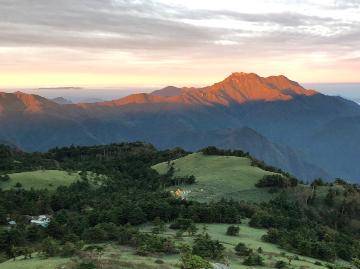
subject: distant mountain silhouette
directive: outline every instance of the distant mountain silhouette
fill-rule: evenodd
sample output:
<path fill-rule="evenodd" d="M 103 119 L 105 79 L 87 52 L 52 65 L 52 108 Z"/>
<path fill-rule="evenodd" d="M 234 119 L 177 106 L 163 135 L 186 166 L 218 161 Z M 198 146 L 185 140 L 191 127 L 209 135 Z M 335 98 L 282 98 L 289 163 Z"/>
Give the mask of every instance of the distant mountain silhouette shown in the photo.
<path fill-rule="evenodd" d="M 58 104 L 63 104 L 61 105 L 68 104 L 72 104 L 72 101 L 64 98 L 62 97 L 59 97 L 51 99 L 53 101 Z"/>
<path fill-rule="evenodd" d="M 299 84 L 283 76 L 261 77 L 255 74 L 233 73 L 224 80 L 211 86 L 199 88 L 185 88 L 168 87 L 152 93 L 134 94 L 117 100 L 93 103 L 69 104 L 61 105 L 40 96 L 21 93 L 0 93 L 0 139 L 14 142 L 21 148 L 27 150 L 45 150 L 55 146 L 61 146 L 75 144 L 85 145 L 140 140 L 152 143 L 161 148 L 179 146 L 193 150 L 210 145 L 228 148 L 240 148 L 269 163 L 284 169 L 304 179 L 312 179 L 316 177 L 343 177 L 360 182 L 360 171 L 356 168 L 360 160 L 360 149 L 356 143 L 360 136 L 358 120 L 360 116 L 360 106 L 353 102 L 340 97 L 328 96 L 304 88 Z"/>
<path fill-rule="evenodd" d="M 79 101 L 82 103 L 92 103 L 103 102 L 104 100 L 100 98 L 86 98 Z"/>

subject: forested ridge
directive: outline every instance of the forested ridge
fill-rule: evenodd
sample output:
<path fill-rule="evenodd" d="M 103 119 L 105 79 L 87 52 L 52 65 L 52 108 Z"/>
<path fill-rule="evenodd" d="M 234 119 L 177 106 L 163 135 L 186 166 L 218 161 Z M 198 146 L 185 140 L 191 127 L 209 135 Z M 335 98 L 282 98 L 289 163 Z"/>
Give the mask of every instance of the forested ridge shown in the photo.
<path fill-rule="evenodd" d="M 356 264 L 360 256 L 360 191 L 359 186 L 340 180 L 330 183 L 317 179 L 307 186 L 287 173 L 259 162 L 252 157 L 252 164 L 279 173 L 279 177 L 266 177 L 259 183 L 278 193 L 277 197 L 269 202 L 257 203 L 250 203 L 242 201 L 223 200 L 206 203 L 183 200 L 173 196 L 166 188 L 172 180 L 171 172 L 161 176 L 150 166 L 162 162 L 170 162 L 189 153 L 179 148 L 159 151 L 151 145 L 138 142 L 86 147 L 55 148 L 45 153 L 25 153 L 6 146 L 0 146 L 0 172 L 5 182 L 9 173 L 45 169 L 58 169 L 73 173 L 80 170 L 81 179 L 68 186 L 62 186 L 53 191 L 42 189 L 25 189 L 20 186 L 15 186 L 9 190 L 0 190 L 0 225 L 7 225 L 10 219 L 17 223 L 10 228 L 0 230 L 0 243 L 1 259 L 5 260 L 22 254 L 29 255 L 36 251 L 48 256 L 72 256 L 85 245 L 107 242 L 115 242 L 120 245 L 127 245 L 136 248 L 139 254 L 155 252 L 170 253 L 181 253 L 183 268 L 197 268 L 185 265 L 200 256 L 203 268 L 207 266 L 206 261 L 223 261 L 223 250 L 220 243 L 211 239 L 205 231 L 197 234 L 193 247 L 179 246 L 159 233 L 165 223 L 170 224 L 171 228 L 194 235 L 198 232 L 194 224 L 199 223 L 224 223 L 236 225 L 249 218 L 249 226 L 269 229 L 268 233 L 263 237 L 263 241 L 274 243 L 289 251 L 331 262 L 340 259 Z M 47 227 L 29 225 L 25 217 L 29 215 L 49 215 L 53 217 Z M 222 151 L 211 147 L 203 150 L 205 154 L 233 155 L 251 158 L 248 154 L 240 151 Z M 158 230 L 151 234 L 142 232 L 138 225 L 149 223 L 155 223 Z M 248 252 L 246 256 L 249 263 L 258 260 L 257 254 Z"/>

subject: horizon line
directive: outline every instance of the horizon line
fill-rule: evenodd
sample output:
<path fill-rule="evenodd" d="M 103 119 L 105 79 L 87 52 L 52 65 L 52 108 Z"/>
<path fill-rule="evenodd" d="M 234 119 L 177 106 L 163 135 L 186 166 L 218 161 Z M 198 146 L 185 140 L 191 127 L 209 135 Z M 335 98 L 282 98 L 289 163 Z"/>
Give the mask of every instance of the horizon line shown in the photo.
<path fill-rule="evenodd" d="M 169 84 L 151 84 L 147 85 L 143 84 L 135 84 L 131 85 L 131 84 L 124 85 L 118 84 L 120 85 L 99 85 L 101 84 L 95 85 L 85 85 L 87 84 L 79 85 L 60 85 L 49 86 L 45 85 L 37 86 L 28 86 L 22 87 L 10 86 L 6 86 L 0 85 L 0 91 L 7 90 L 58 90 L 56 89 L 63 90 L 80 90 L 84 89 L 91 90 L 100 90 L 99 88 L 118 90 L 130 90 L 135 87 L 142 89 L 152 89 L 160 87 L 162 88 L 171 86 L 180 88 L 187 87 L 205 87 L 213 84 L 193 84 L 184 83 L 185 86 L 177 86 L 176 83 L 171 83 Z M 318 85 L 325 84 L 360 84 L 360 81 L 354 82 L 301 82 L 295 81 L 302 85 L 307 84 L 320 84 Z"/>

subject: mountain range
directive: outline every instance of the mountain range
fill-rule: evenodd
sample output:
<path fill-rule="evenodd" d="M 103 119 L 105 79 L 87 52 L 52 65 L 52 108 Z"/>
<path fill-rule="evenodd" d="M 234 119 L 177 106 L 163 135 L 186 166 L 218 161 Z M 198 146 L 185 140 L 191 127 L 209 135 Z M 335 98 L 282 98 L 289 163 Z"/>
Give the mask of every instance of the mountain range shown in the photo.
<path fill-rule="evenodd" d="M 195 150 L 210 145 L 226 148 L 238 148 L 250 152 L 253 156 L 270 164 L 284 169 L 305 180 L 310 180 L 316 177 L 331 178 L 340 177 L 350 180 L 360 182 L 360 145 L 357 141 L 360 137 L 360 106 L 354 102 L 335 96 L 329 96 L 304 88 L 298 83 L 283 76 L 262 77 L 252 73 L 233 73 L 222 81 L 208 87 L 196 88 L 180 88 L 172 86 L 149 93 L 133 94 L 120 99 L 103 102 L 71 104 L 19 92 L 13 93 L 0 93 L 0 140 L 16 145 L 23 150 L 34 151 L 42 151 L 56 146 L 101 144 L 115 142 L 140 140 L 152 143 L 159 148 L 165 148 L 179 146 L 189 150 Z"/>

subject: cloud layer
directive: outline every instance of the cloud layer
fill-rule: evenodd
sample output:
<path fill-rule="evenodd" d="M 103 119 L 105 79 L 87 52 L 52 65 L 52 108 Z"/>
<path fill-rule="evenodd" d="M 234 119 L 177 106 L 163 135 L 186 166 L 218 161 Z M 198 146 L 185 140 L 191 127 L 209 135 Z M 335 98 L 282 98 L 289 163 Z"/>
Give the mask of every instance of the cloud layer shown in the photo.
<path fill-rule="evenodd" d="M 98 63 L 98 72 L 103 73 L 131 72 L 135 70 L 148 72 L 157 68 L 160 73 L 165 72 L 166 68 L 177 68 L 180 75 L 186 76 L 190 72 L 198 71 L 199 76 L 205 73 L 214 74 L 223 68 L 229 69 L 222 72 L 230 72 L 250 64 L 256 67 L 267 64 L 285 68 L 290 58 L 294 65 L 288 68 L 290 73 L 294 73 L 299 68 L 300 77 L 309 78 L 304 68 L 340 69 L 342 73 L 359 66 L 360 48 L 360 19 L 355 15 L 360 13 L 360 1 L 328 1 L 322 0 L 316 5 L 308 1 L 255 1 L 251 6 L 242 1 L 223 0 L 220 7 L 217 1 L 198 1 L 98 0 L 64 0 L 60 1 L 34 0 L 2 0 L 0 4 L 0 59 L 4 65 L 0 70 L 5 73 L 24 72 L 32 66 L 32 71 L 40 73 L 47 71 L 62 73 L 71 72 L 95 72 L 91 64 Z M 348 79 L 352 81 L 353 75 L 350 71 Z M 218 66 L 210 68 L 205 63 Z M 193 6 L 192 2 L 197 2 L 199 6 Z M 262 72 L 271 72 L 269 68 Z M 174 78 L 176 72 L 170 72 Z"/>

